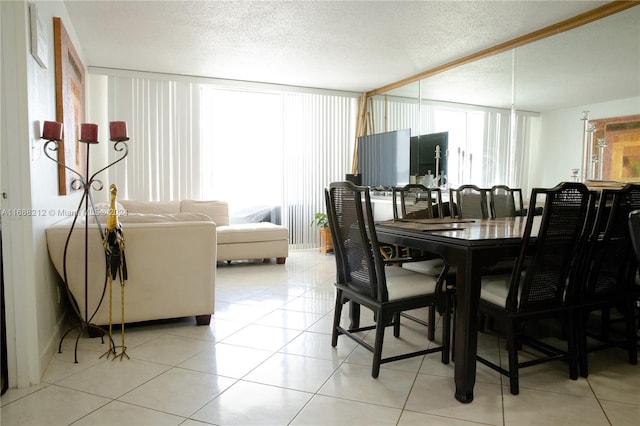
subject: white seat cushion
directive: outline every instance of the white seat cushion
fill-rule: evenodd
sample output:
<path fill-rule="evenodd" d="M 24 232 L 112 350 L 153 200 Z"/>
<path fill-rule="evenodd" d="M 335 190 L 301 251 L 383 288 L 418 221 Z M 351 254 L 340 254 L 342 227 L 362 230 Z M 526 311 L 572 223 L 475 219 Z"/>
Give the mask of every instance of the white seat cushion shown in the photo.
<path fill-rule="evenodd" d="M 444 267 L 444 261 L 441 259 L 432 259 L 428 260 L 412 262 L 407 262 L 402 264 L 402 268 L 415 272 L 428 275 L 435 276 L 439 276 L 442 271 Z"/>
<path fill-rule="evenodd" d="M 387 288 L 390 301 L 398 300 L 410 297 L 418 296 L 435 292 L 437 281 L 434 277 L 427 275 L 411 271 L 395 266 L 385 267 L 385 271 L 387 282 Z"/>
<path fill-rule="evenodd" d="M 246 243 L 267 241 L 288 240 L 288 230 L 286 227 L 266 222 L 255 223 L 235 224 L 227 226 L 217 226 L 218 244 Z"/>
<path fill-rule="evenodd" d="M 481 293 L 480 297 L 481 299 L 502 307 L 506 307 L 506 302 L 511 282 L 511 274 L 507 275 L 489 275 L 481 279 Z M 522 274 L 522 279 L 524 279 L 524 271 Z"/>
<path fill-rule="evenodd" d="M 497 275 L 493 276 L 489 276 L 481 280 L 481 293 L 480 298 L 494 304 L 502 307 L 506 307 L 506 301 L 511 280 L 511 275 Z"/>

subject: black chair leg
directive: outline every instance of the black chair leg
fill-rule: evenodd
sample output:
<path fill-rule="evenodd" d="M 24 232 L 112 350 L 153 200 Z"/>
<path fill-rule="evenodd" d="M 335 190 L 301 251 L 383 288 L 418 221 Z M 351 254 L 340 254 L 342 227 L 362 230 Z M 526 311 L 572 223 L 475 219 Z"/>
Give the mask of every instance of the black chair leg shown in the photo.
<path fill-rule="evenodd" d="M 478 316 L 478 332 L 485 332 L 486 328 L 487 317 L 485 314 L 481 313 L 479 313 Z"/>
<path fill-rule="evenodd" d="M 448 364 L 450 360 L 451 346 L 451 299 L 449 295 L 445 295 L 445 307 L 442 318 L 443 323 L 442 326 L 442 356 L 441 360 L 443 364 Z"/>
<path fill-rule="evenodd" d="M 578 356 L 578 346 L 576 342 L 577 335 L 576 330 L 578 319 L 574 312 L 570 312 L 568 315 L 567 344 L 568 346 L 568 358 L 570 374 L 570 378 L 573 380 L 577 380 L 579 375 Z"/>
<path fill-rule="evenodd" d="M 452 328 L 450 344 L 451 352 L 451 360 L 455 362 L 455 353 L 456 329 L 457 320 L 456 311 L 456 304 L 457 300 L 455 295 L 453 292 L 450 299 L 451 303 L 451 328 Z"/>
<path fill-rule="evenodd" d="M 581 377 L 586 378 L 588 377 L 588 362 L 587 333 L 587 324 L 589 313 L 582 312 L 578 312 L 576 324 L 577 332 L 578 357 L 579 363 L 579 373 Z"/>
<path fill-rule="evenodd" d="M 350 322 L 349 329 L 355 329 L 360 327 L 360 316 L 361 308 L 359 304 L 354 302 L 349 302 L 349 308 Z"/>
<path fill-rule="evenodd" d="M 606 307 L 601 310 L 600 334 L 600 337 L 604 340 L 609 340 L 609 330 L 611 319 L 610 308 Z"/>
<path fill-rule="evenodd" d="M 373 356 L 372 373 L 372 377 L 376 379 L 379 375 L 382 353 L 383 342 L 384 338 L 385 326 L 382 320 L 379 320 L 376 325 L 375 334 L 376 332 L 375 339 Z M 380 319 L 382 318 L 382 313 L 378 311 L 378 315 Z"/>
<path fill-rule="evenodd" d="M 447 293 L 449 294 L 449 300 L 451 303 L 451 360 L 455 362 L 456 356 L 456 305 L 458 300 L 456 297 L 455 289 L 450 289 L 452 290 L 447 289 Z"/>
<path fill-rule="evenodd" d="M 630 364 L 634 365 L 638 365 L 638 356 L 637 331 L 635 319 L 635 300 L 632 300 L 624 307 L 625 311 L 624 313 L 626 325 L 627 340 L 628 352 L 628 359 Z"/>
<path fill-rule="evenodd" d="M 341 319 L 342 310 L 344 302 L 342 299 L 342 291 L 337 289 L 335 308 L 334 313 L 334 317 L 332 331 L 332 338 L 331 343 L 332 347 L 336 347 L 339 333 L 338 334 L 338 329 Z"/>
<path fill-rule="evenodd" d="M 508 365 L 510 384 L 510 389 L 512 395 L 519 395 L 519 376 L 518 357 L 515 332 L 516 332 L 517 325 L 512 320 L 508 320 L 506 325 L 508 360 Z"/>
<path fill-rule="evenodd" d="M 435 306 L 431 305 L 428 309 L 428 323 L 427 336 L 429 341 L 433 341 L 435 337 L 435 317 L 436 319 L 435 310 Z"/>
<path fill-rule="evenodd" d="M 394 337 L 398 338 L 400 335 L 400 316 L 401 318 L 400 312 L 398 312 L 393 314 L 393 329 Z"/>

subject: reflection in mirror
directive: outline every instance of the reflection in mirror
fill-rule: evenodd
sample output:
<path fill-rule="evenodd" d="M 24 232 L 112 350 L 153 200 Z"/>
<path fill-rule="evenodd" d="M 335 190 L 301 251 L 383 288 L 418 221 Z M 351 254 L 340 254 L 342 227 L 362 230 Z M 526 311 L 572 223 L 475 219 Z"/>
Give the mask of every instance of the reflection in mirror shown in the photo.
<path fill-rule="evenodd" d="M 516 75 L 516 102 L 519 109 L 542 112 L 549 110 L 625 98 L 640 93 L 640 7 L 634 7 L 569 31 L 517 48 Z"/>
<path fill-rule="evenodd" d="M 640 7 L 635 7 L 574 29 L 519 48 L 516 66 L 516 98 L 519 106 L 532 110 L 543 111 L 572 106 L 629 98 L 640 95 Z M 640 146 L 640 136 L 628 134 L 634 141 L 627 140 L 623 143 L 614 131 L 598 147 L 598 141 L 603 138 L 604 126 L 602 122 L 606 117 L 609 121 L 624 122 L 624 118 L 617 117 L 617 113 L 595 115 L 585 111 L 574 119 L 582 121 L 580 125 L 583 131 L 580 161 L 575 161 L 571 173 L 583 181 L 592 180 L 611 180 L 640 181 L 640 171 L 631 173 L 631 168 L 623 169 L 621 152 L 625 149 L 633 151 L 635 146 Z M 594 132 L 594 119 L 599 123 L 601 133 Z M 640 113 L 639 104 L 632 114 Z"/>
<path fill-rule="evenodd" d="M 627 116 L 590 120 L 589 125 L 590 162 L 587 179 L 599 181 L 607 181 L 640 182 L 640 115 Z"/>
<path fill-rule="evenodd" d="M 440 161 L 446 174 L 434 180 L 442 187 L 458 186 L 464 183 L 475 183 L 482 186 L 491 186 L 499 183 L 513 186 L 518 181 L 520 170 L 513 158 L 520 157 L 522 149 L 515 149 L 510 121 L 512 98 L 513 52 L 503 53 L 453 69 L 374 97 L 372 115 L 378 129 L 396 130 L 411 129 L 411 136 L 429 135 L 448 132 L 448 150 L 442 149 Z M 517 122 L 528 119 L 526 114 L 523 118 L 518 117 Z M 501 163 L 510 165 L 507 167 L 497 167 Z M 421 176 L 415 176 L 417 182 Z"/>
<path fill-rule="evenodd" d="M 511 109 L 512 81 L 512 52 L 509 51 L 458 67 L 422 80 L 422 99 L 428 100 L 506 109 Z"/>
<path fill-rule="evenodd" d="M 638 100 L 640 92 L 640 5 L 590 23 L 505 52 L 463 65 L 389 91 L 385 96 L 375 96 L 373 113 L 378 128 L 389 130 L 410 128 L 412 135 L 449 131 L 448 182 L 453 187 L 467 182 L 486 187 L 496 183 L 525 188 L 532 175 L 540 184 L 553 185 L 559 180 L 569 180 L 577 174 L 584 180 L 580 164 L 582 145 L 582 106 L 597 105 L 608 112 L 604 103 L 628 99 L 631 106 L 622 113 L 611 112 L 592 114 L 591 119 L 640 114 Z M 551 171 L 543 174 L 530 172 L 531 155 L 551 166 Z M 543 123 L 542 116 L 554 116 L 571 115 L 570 120 L 550 118 Z M 554 158 L 545 157 L 543 152 L 555 152 Z M 600 152 L 594 137 L 592 151 Z M 604 167 L 602 177 L 613 176 Z M 613 149 L 610 143 L 605 143 L 605 150 Z M 516 119 L 511 119 L 512 102 Z"/>

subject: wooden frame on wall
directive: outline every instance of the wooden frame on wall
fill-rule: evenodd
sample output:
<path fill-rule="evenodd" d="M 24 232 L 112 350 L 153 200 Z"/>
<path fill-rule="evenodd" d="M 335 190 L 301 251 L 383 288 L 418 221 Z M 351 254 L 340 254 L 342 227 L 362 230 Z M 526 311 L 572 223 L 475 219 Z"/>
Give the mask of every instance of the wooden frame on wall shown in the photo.
<path fill-rule="evenodd" d="M 614 117 L 590 120 L 589 124 L 593 125 L 593 144 L 592 149 L 594 154 L 598 154 L 598 140 L 603 140 L 605 144 L 603 151 L 603 158 L 599 158 L 595 166 L 596 170 L 602 161 L 602 173 L 601 180 L 621 182 L 640 183 L 640 115 L 629 115 L 631 116 Z M 598 172 L 594 172 L 594 176 L 599 176 Z"/>
<path fill-rule="evenodd" d="M 86 149 L 85 144 L 79 143 L 79 125 L 84 122 L 85 94 L 85 75 L 84 66 L 77 53 L 69 36 L 64 27 L 60 18 L 54 16 L 54 46 L 55 68 L 56 104 L 56 120 L 63 123 L 63 138 L 58 147 L 58 160 L 68 167 L 81 173 L 85 171 Z M 72 183 L 77 177 L 60 165 L 58 171 L 59 195 L 66 195 L 75 189 Z"/>

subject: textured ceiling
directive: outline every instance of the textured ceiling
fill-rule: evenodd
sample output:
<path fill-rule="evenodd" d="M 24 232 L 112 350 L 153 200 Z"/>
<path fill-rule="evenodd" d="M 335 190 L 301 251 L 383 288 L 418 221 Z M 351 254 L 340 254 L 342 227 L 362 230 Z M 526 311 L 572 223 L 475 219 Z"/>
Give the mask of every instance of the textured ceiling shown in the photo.
<path fill-rule="evenodd" d="M 67 0 L 65 3 L 74 28 L 82 43 L 83 53 L 88 66 L 136 70 L 362 92 L 374 89 L 595 8 L 607 2 L 599 1 L 251 1 L 83 1 Z M 502 68 L 496 73 L 486 67 L 481 73 L 490 75 L 505 73 Z M 588 54 L 589 46 L 584 46 L 584 54 Z"/>
<path fill-rule="evenodd" d="M 513 99 L 518 110 L 543 111 L 640 96 L 640 7 L 635 7 L 597 21 L 525 46 L 468 64 L 423 80 L 421 89 L 417 83 L 392 91 L 395 95 L 416 97 L 420 90 L 423 98 L 481 105 L 509 108 Z M 512 93 L 512 77 L 515 83 Z"/>

